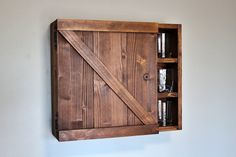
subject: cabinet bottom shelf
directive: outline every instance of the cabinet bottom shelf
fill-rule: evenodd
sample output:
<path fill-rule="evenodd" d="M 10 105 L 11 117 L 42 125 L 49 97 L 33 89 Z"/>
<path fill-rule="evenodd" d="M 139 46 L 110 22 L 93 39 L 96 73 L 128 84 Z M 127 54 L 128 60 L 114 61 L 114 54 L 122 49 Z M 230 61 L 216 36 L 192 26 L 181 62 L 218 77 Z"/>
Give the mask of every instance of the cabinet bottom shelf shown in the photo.
<path fill-rule="evenodd" d="M 160 126 L 159 129 L 160 132 L 170 131 L 174 131 L 178 130 L 178 126 Z"/>

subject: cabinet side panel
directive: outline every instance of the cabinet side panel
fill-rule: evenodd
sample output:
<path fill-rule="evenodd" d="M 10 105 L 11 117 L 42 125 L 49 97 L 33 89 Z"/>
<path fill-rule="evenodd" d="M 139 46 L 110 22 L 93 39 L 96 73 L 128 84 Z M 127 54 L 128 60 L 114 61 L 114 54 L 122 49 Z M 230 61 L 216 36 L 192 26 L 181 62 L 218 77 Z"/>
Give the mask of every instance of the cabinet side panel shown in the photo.
<path fill-rule="evenodd" d="M 127 33 L 127 37 L 126 50 L 122 52 L 124 52 L 127 59 L 127 67 L 126 74 L 128 79 L 127 83 L 127 87 L 130 92 L 143 106 L 143 107 L 155 117 L 157 117 L 156 113 L 157 107 L 156 103 L 157 99 L 157 92 L 156 87 L 157 89 L 156 76 L 157 78 L 156 71 L 156 35 L 147 33 Z M 128 109 L 128 125 L 138 125 L 142 124 L 140 120 Z M 145 81 L 144 76 L 146 73 L 148 77 Z"/>
<path fill-rule="evenodd" d="M 180 25 L 178 25 L 178 129 L 182 130 L 182 26 Z"/>
<path fill-rule="evenodd" d="M 52 132 L 55 137 L 58 137 L 57 130 L 57 115 L 58 117 L 57 110 L 57 95 L 58 97 L 57 90 L 57 55 L 57 27 L 56 22 L 53 22 L 50 26 L 50 34 L 51 52 L 51 88 L 52 102 L 51 100 L 52 106 Z"/>

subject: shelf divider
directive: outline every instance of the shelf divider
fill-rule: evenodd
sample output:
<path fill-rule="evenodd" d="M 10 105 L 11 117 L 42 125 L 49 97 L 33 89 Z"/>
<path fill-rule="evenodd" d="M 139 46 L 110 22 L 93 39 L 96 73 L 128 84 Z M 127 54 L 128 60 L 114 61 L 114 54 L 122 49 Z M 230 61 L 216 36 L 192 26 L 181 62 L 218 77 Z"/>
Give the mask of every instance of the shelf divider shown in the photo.
<path fill-rule="evenodd" d="M 178 97 L 178 93 L 176 92 L 165 92 L 163 93 L 158 93 L 158 98 L 177 98 Z"/>
<path fill-rule="evenodd" d="M 160 132 L 169 131 L 173 131 L 178 130 L 178 126 L 167 126 L 163 127 L 165 126 L 160 126 L 159 129 Z"/>
<path fill-rule="evenodd" d="M 158 58 L 157 61 L 159 63 L 178 63 L 178 59 L 176 58 Z"/>

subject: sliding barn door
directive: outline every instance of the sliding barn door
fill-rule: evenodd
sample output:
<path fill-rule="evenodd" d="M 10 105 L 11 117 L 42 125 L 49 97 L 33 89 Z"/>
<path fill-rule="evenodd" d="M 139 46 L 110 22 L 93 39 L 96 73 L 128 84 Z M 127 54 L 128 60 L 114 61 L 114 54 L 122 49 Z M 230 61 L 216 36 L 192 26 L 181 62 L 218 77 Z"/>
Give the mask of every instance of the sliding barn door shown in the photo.
<path fill-rule="evenodd" d="M 61 138 L 67 135 L 67 130 L 86 130 L 78 135 L 77 132 L 68 136 L 87 136 L 80 139 L 102 137 L 116 136 L 110 134 L 117 134 L 117 136 L 128 135 L 135 135 L 134 131 L 138 134 L 142 134 L 158 132 L 157 117 L 157 87 L 156 54 L 157 43 L 156 33 L 122 32 L 94 31 L 58 30 L 56 35 L 57 45 L 55 64 L 57 67 L 56 75 L 57 93 L 56 103 L 57 101 L 57 131 L 65 131 Z M 92 136 L 90 129 L 95 132 Z M 97 133 L 95 129 L 100 129 Z M 109 130 L 101 130 L 107 128 Z M 91 134 L 87 135 L 88 131 Z"/>

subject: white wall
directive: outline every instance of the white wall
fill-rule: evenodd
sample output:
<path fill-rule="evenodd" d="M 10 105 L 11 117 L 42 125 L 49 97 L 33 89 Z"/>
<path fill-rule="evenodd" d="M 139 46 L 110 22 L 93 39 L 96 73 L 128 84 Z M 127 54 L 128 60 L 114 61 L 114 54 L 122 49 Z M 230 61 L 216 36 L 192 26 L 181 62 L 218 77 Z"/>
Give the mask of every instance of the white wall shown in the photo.
<path fill-rule="evenodd" d="M 118 157 L 122 156 L 135 157 L 151 156 L 174 157 L 236 157 L 236 142 L 236 101 L 236 69 L 236 0 L 123 0 L 16 0 L 0 0 L 0 157 Z M 176 132 L 168 132 L 157 135 L 81 141 L 59 143 L 52 135 L 50 131 L 50 114 L 51 110 L 50 103 L 50 57 L 49 34 L 49 24 L 57 18 L 70 18 L 93 19 L 148 21 L 179 23 L 183 24 L 183 130 Z"/>

